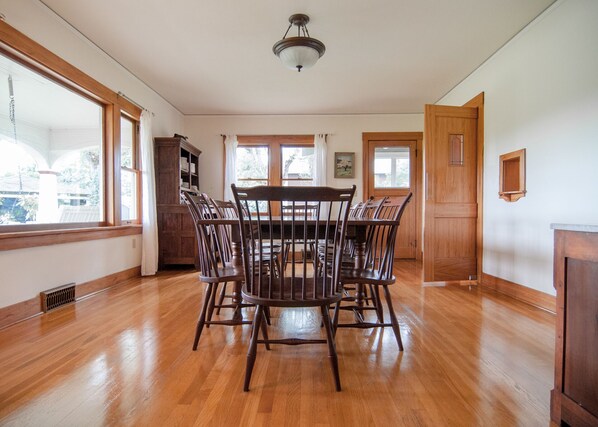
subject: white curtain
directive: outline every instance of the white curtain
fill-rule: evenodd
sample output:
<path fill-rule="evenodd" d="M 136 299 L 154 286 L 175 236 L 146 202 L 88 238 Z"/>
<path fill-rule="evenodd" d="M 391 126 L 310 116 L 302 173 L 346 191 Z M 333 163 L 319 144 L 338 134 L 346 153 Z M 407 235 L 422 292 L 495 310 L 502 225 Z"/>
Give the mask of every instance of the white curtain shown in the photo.
<path fill-rule="evenodd" d="M 156 206 L 155 185 L 154 154 L 153 140 L 151 129 L 151 113 L 143 109 L 141 116 L 140 127 L 141 180 L 142 182 L 142 249 L 141 272 L 142 276 L 153 275 L 156 273 L 158 266 L 158 238 Z"/>
<path fill-rule="evenodd" d="M 326 167 L 327 161 L 327 152 L 326 135 L 322 134 L 316 134 L 314 137 L 314 147 L 315 151 L 314 166 L 313 174 L 314 186 L 325 186 L 327 181 L 327 171 Z"/>
<path fill-rule="evenodd" d="M 224 200 L 234 200 L 231 188 L 231 184 L 236 183 L 236 152 L 238 144 L 237 135 L 226 135 L 224 143 L 225 147 L 225 166 L 224 189 Z"/>

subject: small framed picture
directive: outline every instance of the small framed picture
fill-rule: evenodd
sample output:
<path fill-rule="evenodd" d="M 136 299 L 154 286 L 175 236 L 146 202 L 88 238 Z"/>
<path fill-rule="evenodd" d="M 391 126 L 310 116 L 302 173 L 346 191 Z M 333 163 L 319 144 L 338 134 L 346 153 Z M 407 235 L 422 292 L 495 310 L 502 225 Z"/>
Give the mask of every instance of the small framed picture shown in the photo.
<path fill-rule="evenodd" d="M 354 178 L 355 174 L 354 164 L 355 162 L 355 152 L 336 152 L 334 156 L 334 178 Z"/>

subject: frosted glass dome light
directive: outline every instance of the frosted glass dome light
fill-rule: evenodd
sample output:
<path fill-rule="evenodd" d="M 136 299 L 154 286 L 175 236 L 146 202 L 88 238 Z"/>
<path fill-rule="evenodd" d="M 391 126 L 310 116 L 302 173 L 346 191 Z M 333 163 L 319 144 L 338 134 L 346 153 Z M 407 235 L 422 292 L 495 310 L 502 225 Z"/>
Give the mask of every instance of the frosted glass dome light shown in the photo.
<path fill-rule="evenodd" d="M 285 67 L 299 71 L 312 67 L 325 52 L 325 47 L 323 43 L 316 39 L 310 37 L 306 25 L 309 21 L 309 16 L 302 14 L 294 14 L 289 19 L 290 24 L 285 34 L 281 40 L 274 44 L 273 49 L 274 54 L 279 58 Z M 297 26 L 297 37 L 286 37 L 293 25 Z"/>

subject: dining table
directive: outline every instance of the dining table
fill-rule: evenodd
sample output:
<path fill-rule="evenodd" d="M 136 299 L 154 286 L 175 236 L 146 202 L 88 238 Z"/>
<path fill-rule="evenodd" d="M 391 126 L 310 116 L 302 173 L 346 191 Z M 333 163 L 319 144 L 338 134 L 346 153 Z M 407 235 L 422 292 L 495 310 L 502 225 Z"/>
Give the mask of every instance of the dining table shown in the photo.
<path fill-rule="evenodd" d="M 349 218 L 347 222 L 346 239 L 352 239 L 355 248 L 354 259 L 354 268 L 359 269 L 364 267 L 366 248 L 366 241 L 369 227 L 395 225 L 396 221 L 385 219 L 361 218 Z M 242 255 L 242 241 L 239 220 L 230 218 L 207 218 L 198 220 L 198 224 L 209 224 L 230 226 L 230 233 L 232 253 L 231 264 L 237 274 L 244 274 Z M 256 217 L 254 222 L 262 227 L 264 233 L 270 233 L 273 241 L 281 239 L 290 239 L 292 235 L 303 236 L 303 230 L 296 229 L 303 226 L 303 221 L 293 229 L 291 223 L 285 221 L 281 231 L 280 222 L 280 217 L 273 217 L 272 225 L 266 221 L 258 222 Z M 234 282 L 232 297 L 232 304 L 237 306 L 234 311 L 233 320 L 239 322 L 243 321 L 242 306 L 242 281 Z M 366 297 L 364 284 L 356 284 L 355 291 L 355 316 L 357 321 L 363 322 L 363 315 L 360 308 L 364 306 Z M 307 219 L 307 227 L 320 227 L 319 235 L 324 236 L 327 231 L 323 229 L 321 221 L 314 219 Z M 329 227 L 336 227 L 337 222 L 333 219 Z M 328 235 L 332 235 L 331 230 L 328 230 Z"/>

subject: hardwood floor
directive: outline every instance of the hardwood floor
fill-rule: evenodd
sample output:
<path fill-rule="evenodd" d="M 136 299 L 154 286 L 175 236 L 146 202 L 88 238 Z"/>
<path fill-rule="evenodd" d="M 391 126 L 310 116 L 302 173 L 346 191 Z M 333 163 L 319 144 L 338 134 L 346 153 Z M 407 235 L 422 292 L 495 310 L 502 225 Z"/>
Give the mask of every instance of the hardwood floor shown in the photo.
<path fill-rule="evenodd" d="M 249 393 L 243 393 L 242 386 L 250 327 L 213 326 L 203 332 L 197 353 L 191 350 L 195 324 L 203 289 L 193 271 L 164 272 L 153 278 L 132 279 L 120 286 L 42 316 L 18 324 L 0 331 L 0 425 L 52 426 L 137 425 L 257 425 L 496 426 L 549 426 L 549 392 L 553 385 L 554 315 L 494 293 L 482 291 L 476 287 L 421 287 L 421 264 L 405 260 L 396 265 L 398 280 L 391 293 L 400 324 L 406 351 L 399 353 L 392 331 L 341 329 L 336 333 L 343 392 L 336 393 L 325 346 L 274 346 L 269 353 L 260 345 Z M 323 335 L 316 310 L 273 311 L 271 337 L 286 331 L 306 336 Z"/>

